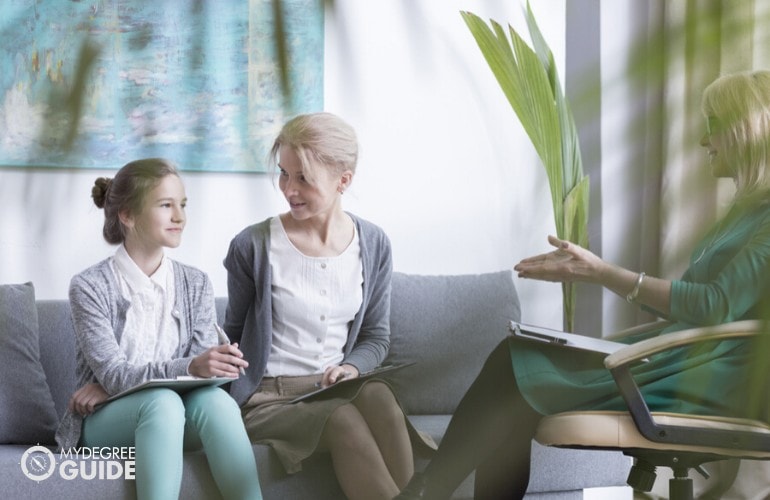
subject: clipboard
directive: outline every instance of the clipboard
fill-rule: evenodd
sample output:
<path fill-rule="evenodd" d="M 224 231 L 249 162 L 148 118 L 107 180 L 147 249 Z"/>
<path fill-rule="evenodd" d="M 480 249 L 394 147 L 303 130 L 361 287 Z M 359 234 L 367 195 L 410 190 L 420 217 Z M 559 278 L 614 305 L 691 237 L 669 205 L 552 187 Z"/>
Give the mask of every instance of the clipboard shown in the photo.
<path fill-rule="evenodd" d="M 581 335 L 529 325 L 518 323 L 511 320 L 509 328 L 514 337 L 520 339 L 535 342 L 543 343 L 566 348 L 605 354 L 610 354 L 622 348 L 628 347 L 628 344 L 597 338 Z"/>
<path fill-rule="evenodd" d="M 195 388 L 206 386 L 219 386 L 238 379 L 227 377 L 213 377 L 209 378 L 189 377 L 179 377 L 174 379 L 151 379 L 111 396 L 107 399 L 95 406 L 98 407 L 112 401 L 145 389 L 158 387 L 171 389 L 180 394 L 183 394 Z"/>
<path fill-rule="evenodd" d="M 297 397 L 291 400 L 290 403 L 294 403 L 299 402 L 326 391 L 343 385 L 369 378 L 373 378 L 383 374 L 395 371 L 415 364 L 415 362 L 389 365 L 384 365 L 362 374 L 355 378 L 348 378 L 326 387 L 320 387 L 315 390 Z"/>

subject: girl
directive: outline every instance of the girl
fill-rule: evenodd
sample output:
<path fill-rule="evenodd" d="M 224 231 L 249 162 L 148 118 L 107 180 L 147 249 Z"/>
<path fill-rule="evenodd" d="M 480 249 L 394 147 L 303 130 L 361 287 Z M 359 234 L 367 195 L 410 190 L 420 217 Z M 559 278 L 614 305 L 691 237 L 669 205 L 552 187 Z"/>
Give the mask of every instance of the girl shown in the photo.
<path fill-rule="evenodd" d="M 174 164 L 162 159 L 146 159 L 127 163 L 112 179 L 98 178 L 92 190 L 93 201 L 105 212 L 103 235 L 107 243 L 119 245 L 114 255 L 73 277 L 70 287 L 70 300 L 77 341 L 77 372 L 79 383 L 57 432 L 57 443 L 64 449 L 77 446 L 94 447 L 134 447 L 137 497 L 141 499 L 176 499 L 180 492 L 184 450 L 203 449 L 215 481 L 224 499 L 262 499 L 255 459 L 236 404 L 224 390 L 209 385 L 180 395 L 168 388 L 145 389 L 96 407 L 110 396 L 150 379 L 184 376 L 238 378 L 239 369 L 248 365 L 237 345 L 218 345 L 213 291 L 207 274 L 164 257 L 163 247 L 178 247 L 185 224 L 186 192 Z"/>

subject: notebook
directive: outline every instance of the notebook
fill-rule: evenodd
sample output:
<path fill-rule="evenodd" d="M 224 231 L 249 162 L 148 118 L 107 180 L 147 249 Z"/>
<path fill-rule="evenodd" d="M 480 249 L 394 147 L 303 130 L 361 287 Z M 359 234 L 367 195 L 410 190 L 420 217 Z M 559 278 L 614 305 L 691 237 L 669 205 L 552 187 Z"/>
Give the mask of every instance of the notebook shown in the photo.
<path fill-rule="evenodd" d="M 97 407 L 112 401 L 147 388 L 151 388 L 162 387 L 169 388 L 181 394 L 198 387 L 207 386 L 217 386 L 232 382 L 237 379 L 226 377 L 219 377 L 203 378 L 187 376 L 181 376 L 174 379 L 151 379 L 111 396 L 106 400 L 98 405 Z"/>
<path fill-rule="evenodd" d="M 531 325 L 527 325 L 511 321 L 509 328 L 514 337 L 525 340 L 550 344 L 567 348 L 609 354 L 610 354 L 629 345 L 618 342 L 560 331 L 535 326 Z"/>
<path fill-rule="evenodd" d="M 320 387 L 316 390 L 297 397 L 290 402 L 295 403 L 306 399 L 333 388 L 356 381 L 359 381 L 363 379 L 375 377 L 416 364 L 413 362 L 408 363 L 388 365 L 381 366 L 363 374 L 356 378 L 348 378 L 326 387 Z"/>

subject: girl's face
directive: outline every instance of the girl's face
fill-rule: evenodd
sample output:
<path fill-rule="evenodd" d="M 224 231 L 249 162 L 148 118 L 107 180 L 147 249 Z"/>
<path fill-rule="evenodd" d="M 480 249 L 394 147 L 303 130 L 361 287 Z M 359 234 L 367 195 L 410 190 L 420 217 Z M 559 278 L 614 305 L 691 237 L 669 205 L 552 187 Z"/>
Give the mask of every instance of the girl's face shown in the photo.
<path fill-rule="evenodd" d="M 707 117 L 707 131 L 699 143 L 707 149 L 713 177 L 733 177 L 734 175 L 728 165 L 724 148 L 724 131 L 719 120 L 715 117 Z"/>
<path fill-rule="evenodd" d="M 186 223 L 185 208 L 187 201 L 184 187 L 180 178 L 175 175 L 166 175 L 146 196 L 141 212 L 137 214 L 121 214 L 121 220 L 127 228 L 126 239 L 131 238 L 133 243 L 138 244 L 148 249 L 156 249 L 160 247 L 176 248 L 181 242 L 181 236 Z"/>
<path fill-rule="evenodd" d="M 291 216 L 296 220 L 305 220 L 330 214 L 340 206 L 340 194 L 349 184 L 351 177 L 349 171 L 341 175 L 336 175 L 327 167 L 320 165 L 314 171 L 316 177 L 311 184 L 305 177 L 300 160 L 296 153 L 289 147 L 282 145 L 279 152 L 279 167 L 280 171 L 279 186 L 289 204 Z"/>

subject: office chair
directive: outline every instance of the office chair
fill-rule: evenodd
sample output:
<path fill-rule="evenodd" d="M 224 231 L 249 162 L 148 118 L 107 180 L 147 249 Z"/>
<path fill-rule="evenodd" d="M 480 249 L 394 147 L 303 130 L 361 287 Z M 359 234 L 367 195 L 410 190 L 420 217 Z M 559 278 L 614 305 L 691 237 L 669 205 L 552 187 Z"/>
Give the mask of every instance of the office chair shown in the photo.
<path fill-rule="evenodd" d="M 603 362 L 613 375 L 619 390 L 628 407 L 628 411 L 571 411 L 544 417 L 537 430 L 535 438 L 540 444 L 557 447 L 590 449 L 617 450 L 635 459 L 626 482 L 636 490 L 647 492 L 652 489 L 656 476 L 656 467 L 668 467 L 674 472 L 669 482 L 669 499 L 674 500 L 691 500 L 693 496 L 693 483 L 688 471 L 695 470 L 708 477 L 702 467 L 704 463 L 732 458 L 770 460 L 770 427 L 768 423 L 754 420 L 658 412 L 651 412 L 631 374 L 630 367 L 650 356 L 669 349 L 704 342 L 770 334 L 770 324 L 760 321 L 742 321 L 711 327 L 695 328 L 647 339 L 625 347 L 607 356 Z M 625 332 L 632 333 L 642 329 L 636 328 Z"/>

